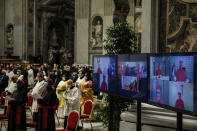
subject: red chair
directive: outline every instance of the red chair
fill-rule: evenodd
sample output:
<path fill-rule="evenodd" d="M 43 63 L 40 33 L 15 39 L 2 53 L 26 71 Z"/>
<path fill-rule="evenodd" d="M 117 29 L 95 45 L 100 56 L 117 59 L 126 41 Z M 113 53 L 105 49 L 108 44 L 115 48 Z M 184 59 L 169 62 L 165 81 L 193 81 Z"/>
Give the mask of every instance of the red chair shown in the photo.
<path fill-rule="evenodd" d="M 58 105 L 59 107 L 59 102 L 58 100 L 58 104 L 53 106 L 54 112 L 55 110 L 55 115 L 57 119 L 58 123 L 59 126 L 60 124 L 59 119 L 57 115 Z"/>
<path fill-rule="evenodd" d="M 38 123 L 31 121 L 33 122 L 27 122 L 26 125 L 27 127 L 36 128 L 36 124 Z M 54 105 L 53 108 L 54 111 L 58 109 L 58 105 Z M 58 120 L 58 124 L 60 125 L 59 118 Z M 29 103 L 29 102 L 28 101 L 28 103 Z"/>
<path fill-rule="evenodd" d="M 4 107 L 4 114 L 2 115 L 6 115 L 6 112 L 7 108 L 6 110 L 7 106 L 6 107 L 5 102 L 6 92 L 2 92 L 0 98 L 0 105 L 3 109 Z"/>
<path fill-rule="evenodd" d="M 83 121 L 89 118 L 90 118 L 92 112 L 93 106 L 93 102 L 91 100 L 87 100 L 84 105 L 84 109 L 82 114 L 80 116 L 81 121 L 82 125 L 82 130 L 83 128 Z M 89 121 L 91 125 L 91 129 L 93 130 L 93 129 L 92 125 L 91 120 L 87 120 Z"/>
<path fill-rule="evenodd" d="M 70 111 L 68 118 L 67 125 L 66 129 L 55 130 L 58 131 L 76 131 L 77 129 L 77 125 L 79 118 L 79 113 L 76 111 L 72 111 L 71 113 Z"/>
<path fill-rule="evenodd" d="M 2 92 L 1 95 L 0 99 L 0 103 L 3 107 L 5 104 L 5 102 L 6 92 Z"/>
<path fill-rule="evenodd" d="M 27 127 L 36 128 L 36 122 L 27 122 L 26 125 Z"/>
<path fill-rule="evenodd" d="M 33 103 L 33 99 L 32 96 L 28 96 L 28 102 L 25 107 L 25 109 L 30 111 L 31 112 L 31 116 L 32 114 L 31 108 Z"/>
<path fill-rule="evenodd" d="M 6 125 L 5 121 L 8 120 L 10 112 L 11 107 L 10 104 L 8 104 L 6 112 L 6 115 L 0 116 L 1 126 L 1 130 L 2 128 L 3 121 L 4 121 L 4 125 Z"/>

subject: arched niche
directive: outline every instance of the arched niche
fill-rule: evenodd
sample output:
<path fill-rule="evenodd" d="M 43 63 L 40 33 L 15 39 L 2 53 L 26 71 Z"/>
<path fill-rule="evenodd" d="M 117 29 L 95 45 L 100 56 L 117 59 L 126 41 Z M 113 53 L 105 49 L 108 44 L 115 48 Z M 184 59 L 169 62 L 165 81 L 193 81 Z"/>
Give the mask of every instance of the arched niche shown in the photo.
<path fill-rule="evenodd" d="M 91 32 L 90 47 L 92 49 L 102 49 L 103 43 L 103 20 L 101 16 L 97 15 L 93 17 L 91 24 Z"/>

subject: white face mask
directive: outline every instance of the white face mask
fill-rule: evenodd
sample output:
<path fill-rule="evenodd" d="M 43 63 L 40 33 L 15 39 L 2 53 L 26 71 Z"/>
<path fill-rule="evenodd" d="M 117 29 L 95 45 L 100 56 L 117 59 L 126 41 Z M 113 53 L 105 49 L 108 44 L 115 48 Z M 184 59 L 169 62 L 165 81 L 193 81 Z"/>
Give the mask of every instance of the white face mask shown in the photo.
<path fill-rule="evenodd" d="M 65 81 L 66 80 L 65 77 L 61 77 L 63 78 L 61 79 Z"/>
<path fill-rule="evenodd" d="M 69 85 L 67 85 L 67 89 L 70 89 L 71 86 Z"/>
<path fill-rule="evenodd" d="M 84 78 L 87 82 L 87 77 L 85 77 Z"/>

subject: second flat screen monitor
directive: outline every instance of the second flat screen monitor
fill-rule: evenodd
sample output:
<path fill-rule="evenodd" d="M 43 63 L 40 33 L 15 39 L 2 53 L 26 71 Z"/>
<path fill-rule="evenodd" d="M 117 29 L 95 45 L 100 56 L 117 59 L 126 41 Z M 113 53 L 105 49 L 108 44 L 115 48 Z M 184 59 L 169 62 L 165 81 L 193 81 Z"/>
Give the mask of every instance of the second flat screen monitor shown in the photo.
<path fill-rule="evenodd" d="M 135 99 L 141 101 L 146 101 L 147 97 L 147 55 L 145 54 L 137 54 L 133 55 L 119 55 L 118 58 L 118 67 L 119 85 L 119 90 L 118 95 L 131 99 Z"/>

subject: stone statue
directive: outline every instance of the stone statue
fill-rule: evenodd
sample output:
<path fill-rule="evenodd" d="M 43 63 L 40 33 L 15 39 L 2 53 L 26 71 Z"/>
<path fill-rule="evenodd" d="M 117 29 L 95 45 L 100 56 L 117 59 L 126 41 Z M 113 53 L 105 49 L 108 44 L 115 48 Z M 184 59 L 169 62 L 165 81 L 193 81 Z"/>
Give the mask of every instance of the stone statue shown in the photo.
<path fill-rule="evenodd" d="M 6 33 L 7 37 L 7 42 L 5 54 L 7 54 L 7 56 L 11 56 L 13 53 L 14 44 L 13 46 L 14 42 L 14 26 L 12 24 L 8 24 Z"/>
<path fill-rule="evenodd" d="M 54 58 L 54 51 L 52 47 L 50 47 L 48 51 L 48 59 L 49 63 L 52 63 Z"/>
<path fill-rule="evenodd" d="M 100 20 L 97 20 L 97 21 L 96 25 L 93 25 L 93 31 L 92 32 L 93 36 L 92 34 L 91 45 L 92 45 L 91 48 L 103 47 L 102 46 L 102 39 L 103 31 L 102 33 L 103 26 L 104 25 L 102 25 Z"/>
<path fill-rule="evenodd" d="M 98 45 L 101 45 L 102 39 L 102 26 L 99 20 L 98 19 L 97 24 L 95 27 L 95 35 L 96 41 Z"/>
<path fill-rule="evenodd" d="M 56 31 L 54 27 L 50 35 L 50 37 L 49 44 L 54 47 L 58 46 L 57 39 Z"/>

